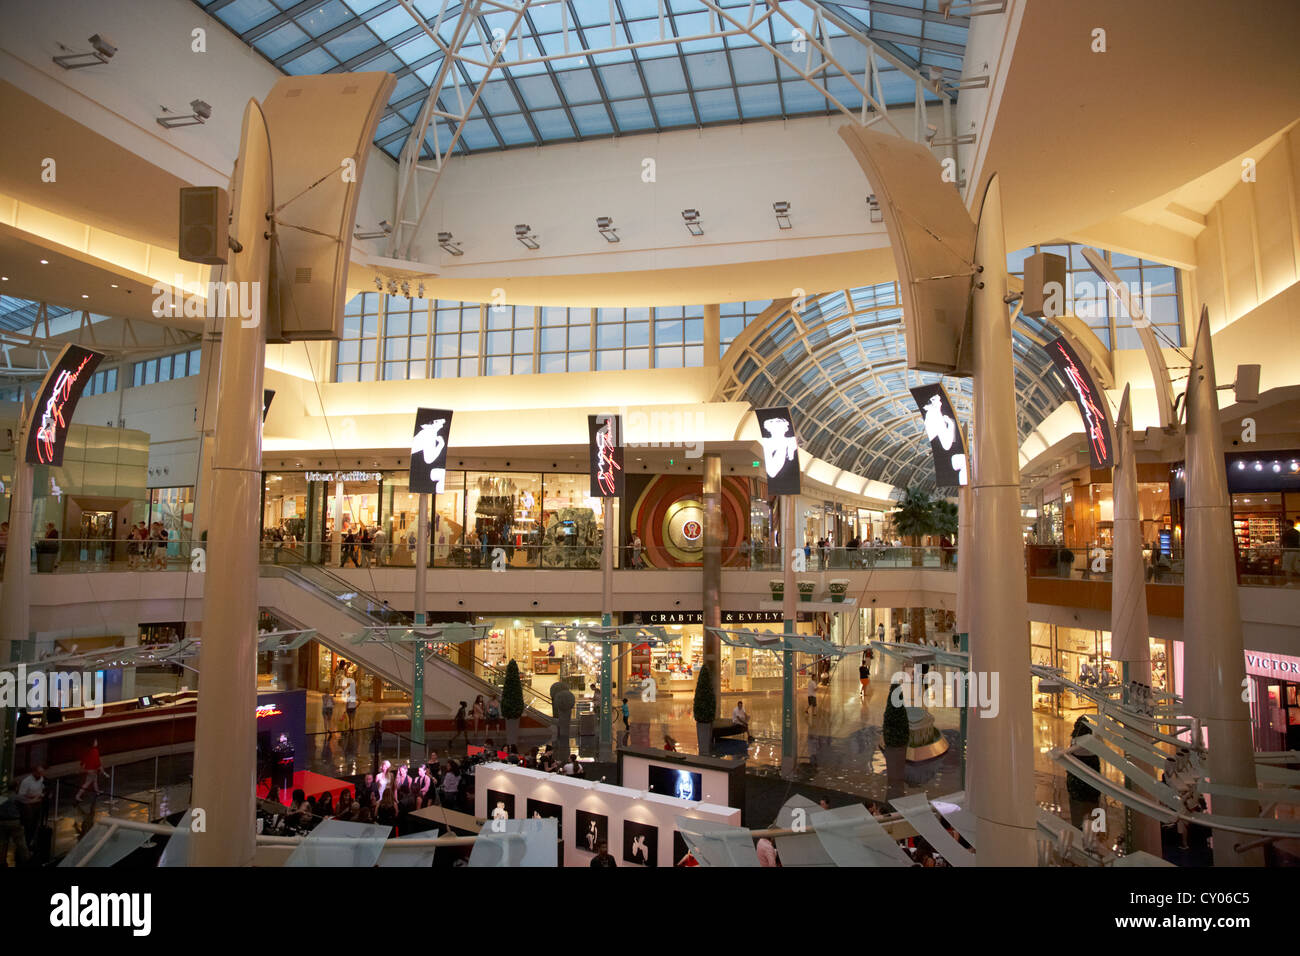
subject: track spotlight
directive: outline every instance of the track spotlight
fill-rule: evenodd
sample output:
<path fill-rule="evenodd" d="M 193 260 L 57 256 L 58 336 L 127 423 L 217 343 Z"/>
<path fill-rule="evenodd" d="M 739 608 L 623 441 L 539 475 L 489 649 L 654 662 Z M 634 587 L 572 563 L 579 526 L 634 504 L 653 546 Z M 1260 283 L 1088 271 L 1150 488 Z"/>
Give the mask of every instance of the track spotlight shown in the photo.
<path fill-rule="evenodd" d="M 533 250 L 540 248 L 540 244 L 536 235 L 532 233 L 531 227 L 527 224 L 517 224 L 515 227 L 515 235 L 518 241 L 527 248 Z"/>
<path fill-rule="evenodd" d="M 107 37 L 101 34 L 96 34 L 88 38 L 93 50 L 83 53 L 67 53 L 53 57 L 53 61 L 65 69 L 76 69 L 106 63 L 116 54 L 117 48 Z M 61 44 L 60 49 L 68 49 Z"/>
<path fill-rule="evenodd" d="M 212 116 L 212 107 L 204 101 L 195 98 L 190 104 L 192 111 L 191 115 L 179 116 L 167 116 L 156 118 L 157 123 L 167 129 L 172 129 L 203 124 Z"/>
<path fill-rule="evenodd" d="M 867 202 L 869 206 L 870 214 L 870 221 L 874 223 L 883 222 L 883 214 L 875 194 L 872 194 L 867 197 Z"/>
<path fill-rule="evenodd" d="M 687 209 L 682 211 L 682 216 L 686 227 L 692 236 L 699 236 L 703 235 L 703 230 L 699 211 L 695 209 Z"/>
<path fill-rule="evenodd" d="M 441 249 L 453 256 L 459 256 L 463 255 L 463 249 L 459 242 L 453 241 L 453 234 L 449 232 L 439 232 L 437 235 L 438 242 Z"/>
<path fill-rule="evenodd" d="M 605 216 L 601 216 L 596 219 L 597 229 L 601 236 L 605 238 L 608 243 L 618 243 L 620 240 L 612 224 L 612 217 Z"/>
<path fill-rule="evenodd" d="M 792 228 L 790 217 L 790 203 L 787 201 L 778 201 L 773 203 L 773 207 L 779 228 L 783 230 L 787 230 Z"/>

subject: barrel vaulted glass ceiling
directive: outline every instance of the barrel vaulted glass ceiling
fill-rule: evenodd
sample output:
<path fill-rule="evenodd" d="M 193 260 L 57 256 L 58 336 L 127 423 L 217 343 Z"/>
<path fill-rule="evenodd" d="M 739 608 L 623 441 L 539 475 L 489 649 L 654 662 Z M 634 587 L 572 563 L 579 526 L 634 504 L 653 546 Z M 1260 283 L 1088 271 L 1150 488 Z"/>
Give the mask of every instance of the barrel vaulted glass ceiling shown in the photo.
<path fill-rule="evenodd" d="M 831 67 L 815 76 L 820 90 L 782 63 L 772 49 L 809 70 L 821 57 L 796 31 L 825 43 L 842 68 L 869 89 L 868 58 L 875 62 L 879 94 L 886 106 L 914 104 L 917 74 L 929 80 L 935 67 L 952 83 L 960 73 L 969 20 L 938 13 L 938 0 L 578 0 L 470 0 L 480 11 L 457 48 L 466 59 L 456 59 L 435 106 L 442 113 L 459 115 L 481 85 L 479 97 L 454 154 L 612 136 L 837 112 L 824 93 L 834 95 L 848 110 L 860 110 L 863 98 L 850 80 Z M 467 5 L 447 0 L 193 0 L 288 75 L 381 70 L 394 73 L 398 83 L 377 129 L 376 144 L 397 158 L 434 84 Z M 422 155 L 432 157 L 435 134 L 443 152 L 453 136 L 446 118 L 430 125 Z M 495 51 L 502 52 L 498 70 L 485 70 Z M 516 32 L 510 31 L 519 7 L 525 8 Z M 928 102 L 939 100 L 933 91 L 924 91 Z"/>
<path fill-rule="evenodd" d="M 753 324 L 737 339 L 725 357 L 715 399 L 748 401 L 753 407 L 790 406 L 803 450 L 851 473 L 902 487 L 932 488 L 935 481 L 928 440 L 909 388 L 942 379 L 961 422 L 969 427 L 972 413 L 972 381 L 907 369 L 903 322 L 896 284 L 887 283 L 809 297 L 800 313 L 787 308 L 765 324 Z M 1043 346 L 1057 335 L 1038 320 L 1020 317 L 1013 326 L 1020 440 L 1069 397 Z"/>

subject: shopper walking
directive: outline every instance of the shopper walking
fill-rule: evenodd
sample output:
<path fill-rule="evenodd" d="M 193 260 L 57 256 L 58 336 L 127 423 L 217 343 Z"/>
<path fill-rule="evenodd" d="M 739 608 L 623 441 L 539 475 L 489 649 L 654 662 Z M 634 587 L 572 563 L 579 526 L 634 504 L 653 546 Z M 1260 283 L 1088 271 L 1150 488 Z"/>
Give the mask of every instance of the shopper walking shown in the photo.
<path fill-rule="evenodd" d="M 459 708 L 454 717 L 454 727 L 455 731 L 449 742 L 449 747 L 460 737 L 467 747 L 468 745 L 466 712 L 468 707 L 467 702 L 463 700 L 459 702 Z"/>
<path fill-rule="evenodd" d="M 819 683 L 815 673 L 810 667 L 808 683 L 806 687 L 807 703 L 807 713 L 811 715 L 815 710 L 817 706 L 817 694 Z"/>
<path fill-rule="evenodd" d="M 481 726 L 486 716 L 486 706 L 481 695 L 477 695 L 473 703 L 471 710 L 472 717 L 474 724 L 474 728 L 476 739 L 481 729 Z"/>
<path fill-rule="evenodd" d="M 386 566 L 388 557 L 386 550 L 388 546 L 388 538 L 382 526 L 377 526 L 373 535 L 373 545 L 376 565 L 381 567 Z"/>
<path fill-rule="evenodd" d="M 343 679 L 342 688 L 345 704 L 348 732 L 353 731 L 355 724 L 355 718 L 358 707 L 357 687 L 355 678 L 350 674 Z"/>
<path fill-rule="evenodd" d="M 20 817 L 27 846 L 32 847 L 35 842 L 37 830 L 40 825 L 45 795 L 45 766 L 38 764 L 25 776 L 19 782 L 17 796 Z"/>

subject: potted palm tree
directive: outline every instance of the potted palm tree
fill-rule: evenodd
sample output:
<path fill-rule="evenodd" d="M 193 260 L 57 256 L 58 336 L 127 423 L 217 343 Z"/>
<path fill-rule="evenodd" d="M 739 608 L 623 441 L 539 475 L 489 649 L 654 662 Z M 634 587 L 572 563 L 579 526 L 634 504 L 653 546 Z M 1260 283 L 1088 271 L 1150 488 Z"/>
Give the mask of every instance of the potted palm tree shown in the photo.
<path fill-rule="evenodd" d="M 508 663 L 502 689 L 501 712 L 506 724 L 506 738 L 508 746 L 517 744 L 519 722 L 524 712 L 525 707 L 518 665 L 512 658 Z"/>
<path fill-rule="evenodd" d="M 704 664 L 698 674 L 693 703 L 693 715 L 697 725 L 697 739 L 699 754 L 706 756 L 711 754 L 713 723 L 717 713 L 717 703 L 711 683 L 711 672 L 708 664 Z"/>
<path fill-rule="evenodd" d="M 912 566 L 920 568 L 923 564 L 923 554 L 920 547 L 922 537 L 936 532 L 935 500 L 927 491 L 913 486 L 904 490 L 896 508 L 891 514 L 891 520 L 897 533 L 911 549 Z M 922 643 L 926 637 L 925 609 L 921 607 L 909 608 L 908 617 L 912 641 Z"/>
<path fill-rule="evenodd" d="M 887 800 L 903 794 L 905 779 L 906 756 L 910 738 L 910 726 L 908 710 L 901 702 L 902 691 L 900 684 L 892 684 L 886 699 L 882 725 L 883 746 L 887 770 Z"/>

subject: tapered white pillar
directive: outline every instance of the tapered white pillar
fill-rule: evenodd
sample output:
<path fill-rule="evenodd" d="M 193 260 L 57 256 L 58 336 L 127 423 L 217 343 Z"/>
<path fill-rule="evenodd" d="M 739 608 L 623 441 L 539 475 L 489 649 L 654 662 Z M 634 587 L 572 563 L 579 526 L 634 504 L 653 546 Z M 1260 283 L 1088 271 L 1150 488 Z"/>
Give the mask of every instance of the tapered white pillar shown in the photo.
<path fill-rule="evenodd" d="M 956 610 L 954 632 L 960 636 L 968 636 L 971 628 L 973 572 L 976 559 L 972 523 L 972 492 L 969 484 L 958 489 L 957 587 Z M 968 450 L 974 447 L 968 442 Z"/>
<path fill-rule="evenodd" d="M 1201 718 L 1208 732 L 1210 782 L 1253 789 L 1257 786 L 1248 703 L 1244 695 L 1246 678 L 1230 504 L 1219 419 L 1215 373 L 1208 310 L 1202 309 L 1185 397 L 1187 420 L 1184 550 L 1185 555 L 1184 624 L 1186 683 L 1185 703 L 1191 714 Z M 1244 839 L 1219 831 L 1214 838 L 1215 865 L 1263 865 L 1262 849 L 1239 853 L 1233 847 Z M 1254 800 L 1214 796 L 1211 809 L 1217 814 L 1244 817 L 1258 816 L 1259 804 Z"/>
<path fill-rule="evenodd" d="M 259 321 L 246 328 L 237 312 L 224 320 L 219 374 L 220 385 L 212 463 L 212 491 L 199 666 L 201 676 L 196 729 L 192 810 L 202 812 L 202 831 L 194 820 L 190 864 L 212 866 L 251 866 L 254 854 L 256 750 L 256 628 L 258 605 L 258 530 L 261 472 L 261 422 L 265 329 L 259 318 L 266 315 L 271 246 L 269 215 L 273 208 L 270 143 L 260 106 L 251 99 L 244 112 L 240 151 L 231 187 L 232 220 L 230 233 L 242 246 L 242 252 L 231 253 L 226 278 L 230 283 L 252 283 Z"/>
<path fill-rule="evenodd" d="M 997 706 L 969 716 L 969 806 L 977 819 L 976 857 L 981 866 L 1031 866 L 1035 864 L 1036 810 L 1033 798 L 1033 756 L 1030 663 L 1025 574 L 1020 519 L 1018 439 L 1010 314 L 1006 302 L 1006 258 L 999 181 L 996 175 L 988 183 L 978 221 L 975 262 L 983 269 L 974 277 L 973 330 L 975 433 L 979 445 L 972 484 L 973 536 L 983 557 L 971 569 L 971 669 L 991 686 L 997 677 Z"/>
<path fill-rule="evenodd" d="M 1151 686 L 1148 615 L 1145 586 L 1145 569 L 1143 561 L 1136 460 L 1133 437 L 1130 389 L 1126 385 L 1115 425 L 1116 462 L 1113 471 L 1113 519 L 1111 641 L 1113 659 L 1120 664 L 1126 687 L 1132 681 Z M 1161 855 L 1160 825 L 1153 817 L 1129 810 L 1135 848 L 1157 856 Z M 1140 765 L 1158 778 L 1157 768 Z"/>
<path fill-rule="evenodd" d="M 10 492 L 9 514 L 0 514 L 0 519 L 10 522 L 3 583 L 0 587 L 0 664 L 7 664 L 20 657 L 15 649 L 30 637 L 30 559 L 32 543 L 32 525 L 33 467 L 25 462 L 27 431 L 24 425 L 30 412 L 28 402 L 20 404 L 19 427 L 13 445 L 14 463 Z M 17 714 L 18 707 L 0 707 L 0 741 L 4 750 L 0 754 L 0 786 L 6 794 L 12 777 Z M 26 693 L 24 688 L 16 688 L 18 695 Z M 32 654 L 26 652 L 21 658 L 30 658 Z"/>

